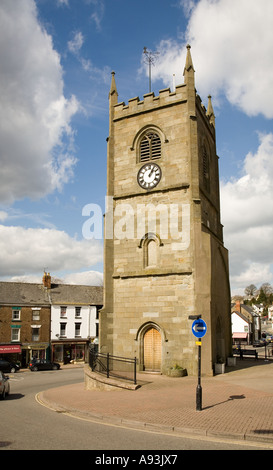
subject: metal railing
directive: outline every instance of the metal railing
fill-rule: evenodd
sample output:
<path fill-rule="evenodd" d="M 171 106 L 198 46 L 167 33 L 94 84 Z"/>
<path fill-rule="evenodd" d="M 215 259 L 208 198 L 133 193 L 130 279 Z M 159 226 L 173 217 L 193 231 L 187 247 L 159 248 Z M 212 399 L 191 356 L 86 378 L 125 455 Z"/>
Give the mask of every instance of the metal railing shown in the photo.
<path fill-rule="evenodd" d="M 91 370 L 103 374 L 107 375 L 107 378 L 111 377 L 126 380 L 132 381 L 137 385 L 136 374 L 136 370 L 137 358 L 129 358 L 114 356 L 107 353 L 100 353 L 94 348 L 89 348 L 89 363 Z"/>
<path fill-rule="evenodd" d="M 259 359 L 272 360 L 273 358 L 273 344 L 271 341 L 270 343 L 266 343 L 263 345 L 255 346 L 255 342 L 253 345 L 239 344 L 233 345 L 233 355 L 240 356 L 240 358 L 247 357 L 247 353 L 250 351 L 255 356 L 254 352 L 256 351 L 258 360 Z"/>

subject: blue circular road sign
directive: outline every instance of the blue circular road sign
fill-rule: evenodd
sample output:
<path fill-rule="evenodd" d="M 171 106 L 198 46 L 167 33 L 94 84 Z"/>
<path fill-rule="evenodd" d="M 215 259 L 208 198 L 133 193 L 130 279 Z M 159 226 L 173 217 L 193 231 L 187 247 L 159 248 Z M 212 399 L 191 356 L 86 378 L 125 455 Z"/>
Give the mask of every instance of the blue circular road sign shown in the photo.
<path fill-rule="evenodd" d="M 195 337 L 200 338 L 201 338 L 206 334 L 207 330 L 207 326 L 205 322 L 205 321 L 200 318 L 200 319 L 195 320 L 192 325 L 192 331 Z"/>

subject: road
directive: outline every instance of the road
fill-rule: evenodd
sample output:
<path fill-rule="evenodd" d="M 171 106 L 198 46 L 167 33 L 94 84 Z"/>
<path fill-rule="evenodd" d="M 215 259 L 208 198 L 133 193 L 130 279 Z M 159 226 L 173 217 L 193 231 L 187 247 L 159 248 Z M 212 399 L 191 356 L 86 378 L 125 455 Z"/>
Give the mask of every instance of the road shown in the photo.
<path fill-rule="evenodd" d="M 42 371 L 38 372 L 20 371 L 15 374 L 10 374 L 11 395 L 4 400 L 0 402 L 1 417 L 0 434 L 0 450 L 77 450 L 104 451 L 107 457 L 107 451 L 120 450 L 126 451 L 133 450 L 145 451 L 150 450 L 161 450 L 175 451 L 192 450 L 244 450 L 267 449 L 262 444 L 251 445 L 237 444 L 233 442 L 210 441 L 206 439 L 185 438 L 180 436 L 168 435 L 107 425 L 72 417 L 64 413 L 57 413 L 38 403 L 35 398 L 36 394 L 44 390 L 83 381 L 83 372 L 81 368 L 56 371 Z M 101 453 L 92 452 L 89 457 L 94 459 Z"/>

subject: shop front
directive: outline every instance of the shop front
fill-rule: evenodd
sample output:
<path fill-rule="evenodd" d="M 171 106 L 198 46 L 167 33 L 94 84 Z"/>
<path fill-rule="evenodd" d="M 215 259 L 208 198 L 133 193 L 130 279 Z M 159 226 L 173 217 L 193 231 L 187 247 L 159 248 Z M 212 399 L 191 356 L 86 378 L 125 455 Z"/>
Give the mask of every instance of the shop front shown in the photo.
<path fill-rule="evenodd" d="M 82 342 L 78 342 L 68 341 L 69 342 L 62 341 L 57 342 L 52 342 L 52 357 L 54 362 L 58 362 L 66 364 L 70 363 L 79 362 L 85 362 L 86 356 L 87 358 L 87 353 L 89 341 Z"/>
<path fill-rule="evenodd" d="M 22 367 L 27 367 L 30 361 L 35 358 L 36 359 L 43 359 L 50 360 L 50 347 L 49 343 L 28 343 L 26 344 L 22 344 Z"/>
<path fill-rule="evenodd" d="M 19 344 L 1 344 L 0 347 L 0 358 L 12 362 L 14 362 L 21 366 L 21 352 L 22 354 L 21 345 Z"/>
<path fill-rule="evenodd" d="M 233 344 L 250 344 L 249 341 L 249 336 L 247 332 L 233 332 L 232 334 Z"/>

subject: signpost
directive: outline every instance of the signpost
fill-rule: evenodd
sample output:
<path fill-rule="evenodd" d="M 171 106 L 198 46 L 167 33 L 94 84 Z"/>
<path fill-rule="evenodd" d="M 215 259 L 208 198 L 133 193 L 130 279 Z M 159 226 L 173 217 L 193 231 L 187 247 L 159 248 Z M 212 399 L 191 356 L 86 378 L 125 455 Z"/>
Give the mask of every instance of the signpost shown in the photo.
<path fill-rule="evenodd" d="M 194 321 L 192 325 L 192 331 L 195 337 L 199 339 L 200 340 L 195 342 L 198 346 L 198 382 L 196 390 L 196 410 L 201 412 L 202 408 L 202 398 L 201 375 L 201 344 L 202 346 L 201 338 L 205 335 L 207 331 L 207 327 L 205 322 L 201 319 L 201 315 L 195 315 L 193 316 L 189 316 L 189 319 L 193 319 Z"/>
<path fill-rule="evenodd" d="M 206 334 L 207 328 L 206 323 L 200 318 L 194 321 L 192 325 L 192 331 L 195 337 L 200 338 L 201 338 Z"/>

